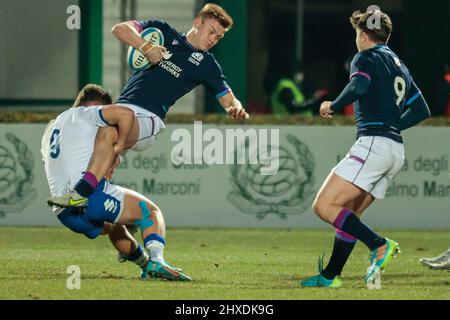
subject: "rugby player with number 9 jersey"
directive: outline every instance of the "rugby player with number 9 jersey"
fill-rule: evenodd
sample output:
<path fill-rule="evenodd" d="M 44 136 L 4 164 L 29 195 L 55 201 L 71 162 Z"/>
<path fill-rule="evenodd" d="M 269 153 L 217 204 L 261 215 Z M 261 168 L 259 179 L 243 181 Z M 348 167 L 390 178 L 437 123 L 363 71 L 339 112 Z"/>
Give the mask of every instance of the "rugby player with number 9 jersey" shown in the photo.
<path fill-rule="evenodd" d="M 333 101 L 326 101 L 321 104 L 320 111 L 321 116 L 331 118 L 334 112 L 341 110 L 347 105 L 353 103 L 357 129 L 357 140 L 346 156 L 331 172 L 323 184 L 313 204 L 313 210 L 322 220 L 333 225 L 336 231 L 333 251 L 328 265 L 323 269 L 323 255 L 319 260 L 319 274 L 305 279 L 300 284 L 305 287 L 338 287 L 342 285 L 341 272 L 358 239 L 371 250 L 365 279 L 368 289 L 381 288 L 381 272 L 391 260 L 400 252 L 398 243 L 379 235 L 361 221 L 360 216 L 374 200 L 384 198 L 389 184 L 402 167 L 404 160 L 404 148 L 401 132 L 429 117 L 430 113 L 427 105 L 418 87 L 414 82 L 409 70 L 401 60 L 387 45 L 392 29 L 392 22 L 388 15 L 378 10 L 373 10 L 369 8 L 366 12 L 355 11 L 349 19 L 356 32 L 356 44 L 358 51 L 351 64 L 350 81 L 339 96 Z M 396 212 L 382 212 L 387 216 Z"/>

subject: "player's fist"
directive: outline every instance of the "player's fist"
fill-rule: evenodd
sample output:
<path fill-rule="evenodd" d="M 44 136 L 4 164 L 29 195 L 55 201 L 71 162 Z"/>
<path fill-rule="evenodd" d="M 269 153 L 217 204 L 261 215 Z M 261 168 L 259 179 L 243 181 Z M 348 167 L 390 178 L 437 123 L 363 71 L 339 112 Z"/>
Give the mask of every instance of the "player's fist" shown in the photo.
<path fill-rule="evenodd" d="M 155 45 L 145 53 L 145 56 L 149 63 L 153 65 L 158 64 L 163 57 L 165 52 L 166 52 L 166 48 L 158 45 Z"/>
<path fill-rule="evenodd" d="M 114 145 L 113 149 L 116 155 L 118 155 L 124 151 L 126 146 L 125 142 L 123 141 L 119 141 Z"/>
<path fill-rule="evenodd" d="M 231 106 L 228 110 L 228 112 L 231 118 L 234 119 L 249 119 L 249 114 L 246 112 L 244 108 L 232 107 Z"/>
<path fill-rule="evenodd" d="M 332 118 L 333 111 L 331 108 L 332 101 L 325 101 L 323 103 L 322 101 L 319 112 L 322 117 Z"/>

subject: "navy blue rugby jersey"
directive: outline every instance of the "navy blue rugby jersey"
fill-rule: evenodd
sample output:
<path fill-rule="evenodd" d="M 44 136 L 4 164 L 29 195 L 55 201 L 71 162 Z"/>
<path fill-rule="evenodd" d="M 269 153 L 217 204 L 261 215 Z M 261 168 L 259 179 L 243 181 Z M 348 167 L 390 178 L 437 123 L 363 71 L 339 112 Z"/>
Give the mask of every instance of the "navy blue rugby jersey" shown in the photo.
<path fill-rule="evenodd" d="M 168 59 L 162 59 L 159 63 L 145 70 L 133 72 L 116 103 L 127 103 L 136 105 L 154 113 L 163 119 L 171 106 L 179 99 L 198 85 L 202 84 L 218 99 L 231 91 L 221 68 L 213 55 L 207 51 L 201 51 L 191 46 L 187 41 L 185 34 L 180 33 L 164 21 L 156 20 L 144 20 L 137 23 L 140 32 L 150 27 L 158 28 L 164 34 L 164 45 L 167 49 Z"/>
<path fill-rule="evenodd" d="M 370 83 L 366 93 L 360 99 L 354 103 L 354 108 L 355 118 L 357 125 L 357 136 L 384 136 L 399 142 L 402 142 L 399 126 L 401 116 L 405 109 L 410 104 L 422 94 L 414 82 L 407 67 L 389 47 L 385 45 L 377 45 L 374 48 L 362 51 L 356 54 L 351 63 L 350 79 L 357 75 L 363 76 L 369 79 Z"/>

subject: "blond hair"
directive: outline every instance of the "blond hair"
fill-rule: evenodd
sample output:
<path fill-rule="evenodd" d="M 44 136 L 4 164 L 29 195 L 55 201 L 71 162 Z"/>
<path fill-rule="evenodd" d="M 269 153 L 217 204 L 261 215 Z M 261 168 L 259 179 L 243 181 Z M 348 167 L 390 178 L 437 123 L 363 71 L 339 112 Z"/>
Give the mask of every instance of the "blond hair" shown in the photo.
<path fill-rule="evenodd" d="M 233 20 L 229 14 L 221 7 L 215 4 L 211 3 L 207 3 L 197 14 L 197 18 L 201 18 L 202 20 L 207 18 L 211 18 L 216 20 L 224 27 L 226 31 L 230 30 L 233 24 Z"/>
<path fill-rule="evenodd" d="M 84 106 L 89 103 L 96 102 L 102 105 L 112 104 L 112 99 L 110 95 L 107 90 L 100 86 L 95 84 L 87 84 L 78 94 L 72 107 Z"/>

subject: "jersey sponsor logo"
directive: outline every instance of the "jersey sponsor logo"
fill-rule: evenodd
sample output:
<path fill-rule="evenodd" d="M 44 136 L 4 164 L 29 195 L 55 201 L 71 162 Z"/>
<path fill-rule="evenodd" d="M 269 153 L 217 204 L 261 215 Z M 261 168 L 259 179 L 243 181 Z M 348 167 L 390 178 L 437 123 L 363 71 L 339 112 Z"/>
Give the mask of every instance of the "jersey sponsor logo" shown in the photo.
<path fill-rule="evenodd" d="M 198 66 L 200 63 L 204 58 L 203 54 L 199 52 L 195 52 L 193 53 L 192 53 L 188 60 L 190 62 Z"/>
<path fill-rule="evenodd" d="M 173 76 L 177 78 L 179 78 L 183 70 L 183 69 L 178 66 L 172 62 L 170 61 L 165 60 L 161 60 L 159 63 L 159 67 L 168 72 Z"/>
<path fill-rule="evenodd" d="M 115 212 L 116 208 L 117 208 L 117 204 L 114 200 L 110 199 L 107 199 L 104 203 L 105 211 L 108 211 L 112 213 Z"/>

